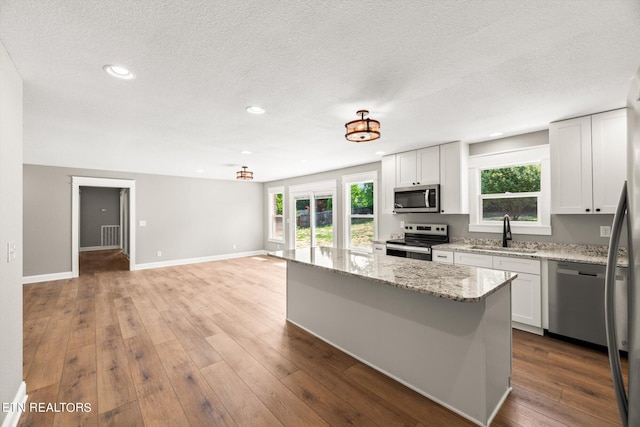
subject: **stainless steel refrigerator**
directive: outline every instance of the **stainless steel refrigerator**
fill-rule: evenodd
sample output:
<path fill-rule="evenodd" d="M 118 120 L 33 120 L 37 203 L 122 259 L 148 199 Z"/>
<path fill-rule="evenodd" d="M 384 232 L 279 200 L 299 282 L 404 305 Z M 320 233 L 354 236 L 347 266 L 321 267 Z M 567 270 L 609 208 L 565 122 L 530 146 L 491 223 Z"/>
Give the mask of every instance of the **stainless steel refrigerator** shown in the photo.
<path fill-rule="evenodd" d="M 609 351 L 609 358 L 619 412 L 624 426 L 640 426 L 640 289 L 636 284 L 640 285 L 640 68 L 632 80 L 627 102 L 628 145 L 627 150 L 627 180 L 623 189 L 613 222 L 606 275 L 605 305 L 607 340 Z M 627 233 L 629 262 L 628 275 L 628 324 L 629 346 L 628 355 L 629 375 L 627 387 L 624 384 L 616 338 L 615 317 L 615 277 L 619 242 L 623 233 Z"/>

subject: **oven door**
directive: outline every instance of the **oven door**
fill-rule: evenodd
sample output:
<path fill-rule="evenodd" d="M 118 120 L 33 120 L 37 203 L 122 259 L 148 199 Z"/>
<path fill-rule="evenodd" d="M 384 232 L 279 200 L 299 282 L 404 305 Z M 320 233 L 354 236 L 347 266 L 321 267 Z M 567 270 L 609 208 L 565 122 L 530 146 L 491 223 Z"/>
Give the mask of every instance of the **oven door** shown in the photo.
<path fill-rule="evenodd" d="M 424 260 L 428 261 L 432 261 L 431 247 L 420 247 L 408 246 L 393 244 L 386 244 L 386 254 L 392 256 Z"/>

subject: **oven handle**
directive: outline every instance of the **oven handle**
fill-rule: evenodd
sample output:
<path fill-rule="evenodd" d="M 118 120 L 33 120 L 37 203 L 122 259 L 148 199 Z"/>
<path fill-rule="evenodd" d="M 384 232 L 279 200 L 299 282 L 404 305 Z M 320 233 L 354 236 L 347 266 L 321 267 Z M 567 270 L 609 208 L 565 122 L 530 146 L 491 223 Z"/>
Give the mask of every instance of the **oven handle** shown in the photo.
<path fill-rule="evenodd" d="M 430 254 L 431 252 L 431 248 L 417 247 L 408 246 L 392 244 L 386 244 L 387 249 L 399 250 L 407 252 Z"/>

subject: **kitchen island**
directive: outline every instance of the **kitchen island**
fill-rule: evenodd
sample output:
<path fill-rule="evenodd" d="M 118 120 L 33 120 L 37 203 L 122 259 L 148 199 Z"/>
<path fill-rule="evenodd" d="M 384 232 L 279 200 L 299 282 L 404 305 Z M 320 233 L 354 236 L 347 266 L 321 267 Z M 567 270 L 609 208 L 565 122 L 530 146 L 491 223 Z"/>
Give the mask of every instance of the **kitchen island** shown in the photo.
<path fill-rule="evenodd" d="M 510 391 L 511 357 L 511 283 L 516 274 L 479 268 L 454 266 L 409 259 L 330 248 L 313 248 L 276 252 L 271 255 L 287 260 L 287 320 L 363 362 L 479 425 L 489 425 Z"/>

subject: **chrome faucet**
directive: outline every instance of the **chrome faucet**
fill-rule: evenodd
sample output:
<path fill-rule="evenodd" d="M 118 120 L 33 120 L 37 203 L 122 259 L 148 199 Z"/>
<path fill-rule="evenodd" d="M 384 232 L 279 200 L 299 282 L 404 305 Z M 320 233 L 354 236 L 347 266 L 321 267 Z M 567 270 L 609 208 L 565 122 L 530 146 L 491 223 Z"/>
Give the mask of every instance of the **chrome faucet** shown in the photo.
<path fill-rule="evenodd" d="M 508 214 L 505 214 L 503 218 L 503 236 L 502 247 L 508 247 L 508 243 L 507 242 L 508 240 L 512 240 L 512 234 L 510 226 L 510 218 Z"/>

